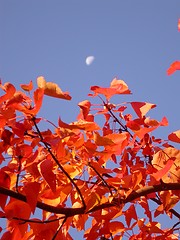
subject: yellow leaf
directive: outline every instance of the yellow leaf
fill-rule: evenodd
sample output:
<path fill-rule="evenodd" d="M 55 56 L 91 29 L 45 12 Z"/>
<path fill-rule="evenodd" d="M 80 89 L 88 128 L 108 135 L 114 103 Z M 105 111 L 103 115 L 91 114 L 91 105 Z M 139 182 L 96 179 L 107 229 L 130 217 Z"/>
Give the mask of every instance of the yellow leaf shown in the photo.
<path fill-rule="evenodd" d="M 67 100 L 71 100 L 71 97 L 68 92 L 63 92 L 59 86 L 55 83 L 51 82 L 46 82 L 46 79 L 45 81 L 44 77 L 41 76 L 37 78 L 37 84 L 39 88 L 44 89 L 44 94 L 52 97 L 59 98 Z"/>

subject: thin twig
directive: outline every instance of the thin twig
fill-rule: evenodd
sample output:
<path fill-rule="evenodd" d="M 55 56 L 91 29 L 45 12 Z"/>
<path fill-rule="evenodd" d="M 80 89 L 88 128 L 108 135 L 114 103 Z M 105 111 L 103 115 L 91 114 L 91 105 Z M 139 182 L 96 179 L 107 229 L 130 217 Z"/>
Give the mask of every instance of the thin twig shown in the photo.
<path fill-rule="evenodd" d="M 43 137 L 36 123 L 36 120 L 34 116 L 32 119 L 32 120 L 39 136 L 41 141 L 44 145 L 51 156 L 55 162 L 61 170 L 66 176 L 74 186 L 76 189 L 76 190 L 78 193 L 81 199 L 83 206 L 84 210 L 86 207 L 86 205 L 83 197 L 81 192 L 79 188 L 74 181 L 65 170 L 59 162 L 55 156 L 52 152 L 49 146 L 50 145 L 45 142 L 44 141 Z"/>
<path fill-rule="evenodd" d="M 111 194 L 112 197 L 113 195 L 113 194 L 111 190 L 111 188 L 103 178 L 99 173 L 90 163 L 89 161 L 88 166 L 92 168 L 93 170 L 98 176 L 109 190 Z"/>
<path fill-rule="evenodd" d="M 55 234 L 52 239 L 53 240 L 55 240 L 56 237 L 62 228 L 67 219 L 66 217 L 65 217 L 62 223 L 58 228 Z"/>

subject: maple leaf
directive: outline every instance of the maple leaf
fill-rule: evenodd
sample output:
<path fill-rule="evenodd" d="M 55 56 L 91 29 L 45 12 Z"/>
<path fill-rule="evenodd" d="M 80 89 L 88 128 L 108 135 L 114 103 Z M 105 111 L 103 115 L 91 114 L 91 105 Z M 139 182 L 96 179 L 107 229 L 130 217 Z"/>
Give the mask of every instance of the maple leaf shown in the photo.
<path fill-rule="evenodd" d="M 177 61 L 173 62 L 170 66 L 167 71 L 167 75 L 169 75 L 173 74 L 176 70 L 180 70 L 180 61 Z"/>
<path fill-rule="evenodd" d="M 55 83 L 51 82 L 46 82 L 46 79 L 45 81 L 44 77 L 41 76 L 37 78 L 37 84 L 39 88 L 44 90 L 44 93 L 45 95 L 57 98 L 59 98 L 67 100 L 71 100 L 71 97 L 68 92 L 63 92 L 59 86 Z"/>

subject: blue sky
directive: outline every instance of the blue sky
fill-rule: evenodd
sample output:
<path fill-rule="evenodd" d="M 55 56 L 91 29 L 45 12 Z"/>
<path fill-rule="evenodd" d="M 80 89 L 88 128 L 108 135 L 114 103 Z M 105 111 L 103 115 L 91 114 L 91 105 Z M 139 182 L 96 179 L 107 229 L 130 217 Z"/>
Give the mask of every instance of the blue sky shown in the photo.
<path fill-rule="evenodd" d="M 151 111 L 150 115 L 160 120 L 165 115 L 169 121 L 169 127 L 159 130 L 160 137 L 166 138 L 169 132 L 179 129 L 180 118 L 179 109 L 180 71 L 170 76 L 166 76 L 166 70 L 173 61 L 180 59 L 180 34 L 177 30 L 177 23 L 180 16 L 180 1 L 149 0 L 145 1 L 115 0 L 75 0 L 56 0 L 52 1 L 42 0 L 21 1 L 0 0 L 0 7 L 1 20 L 0 25 L 0 76 L 3 82 L 10 82 L 18 86 L 22 83 L 28 83 L 31 79 L 35 83 L 38 76 L 43 75 L 47 81 L 57 82 L 63 91 L 69 91 L 73 98 L 71 102 L 46 97 L 41 114 L 56 123 L 59 116 L 65 121 L 70 122 L 75 120 L 78 113 L 77 103 L 86 99 L 91 85 L 109 86 L 112 79 L 116 77 L 125 81 L 133 92 L 133 96 L 117 97 L 116 101 L 145 101 L 157 104 L 157 108 Z M 91 66 L 85 65 L 85 60 L 88 55 L 95 55 L 95 60 Z"/>

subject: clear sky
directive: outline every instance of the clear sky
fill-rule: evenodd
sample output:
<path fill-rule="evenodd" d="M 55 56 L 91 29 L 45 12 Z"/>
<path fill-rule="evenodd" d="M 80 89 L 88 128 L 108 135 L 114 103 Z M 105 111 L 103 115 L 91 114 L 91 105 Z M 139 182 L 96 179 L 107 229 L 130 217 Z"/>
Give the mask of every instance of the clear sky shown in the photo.
<path fill-rule="evenodd" d="M 133 92 L 133 96 L 119 97 L 118 101 L 145 101 L 157 104 L 157 108 L 152 110 L 150 115 L 160 120 L 165 115 L 169 121 L 169 127 L 163 129 L 159 133 L 162 137 L 167 138 L 167 133 L 179 129 L 180 117 L 179 110 L 180 94 L 180 70 L 170 76 L 166 76 L 166 70 L 173 61 L 180 59 L 180 34 L 177 30 L 177 23 L 180 16 L 180 0 L 171 1 L 157 0 L 136 1 L 130 0 L 52 0 L 33 0 L 29 1 L 21 0 L 12 1 L 8 0 L 0 0 L 0 76 L 3 82 L 12 82 L 18 87 L 20 83 L 28 83 L 31 79 L 35 84 L 37 76 L 43 75 L 47 81 L 57 82 L 63 91 L 69 91 L 73 98 L 71 102 L 46 97 L 43 110 L 41 111 L 42 115 L 55 122 L 60 115 L 63 121 L 69 122 L 74 121 L 78 112 L 77 103 L 86 99 L 91 85 L 109 86 L 112 79 L 116 77 L 125 81 Z M 88 55 L 95 55 L 95 61 L 89 66 L 85 65 L 85 60 Z"/>

